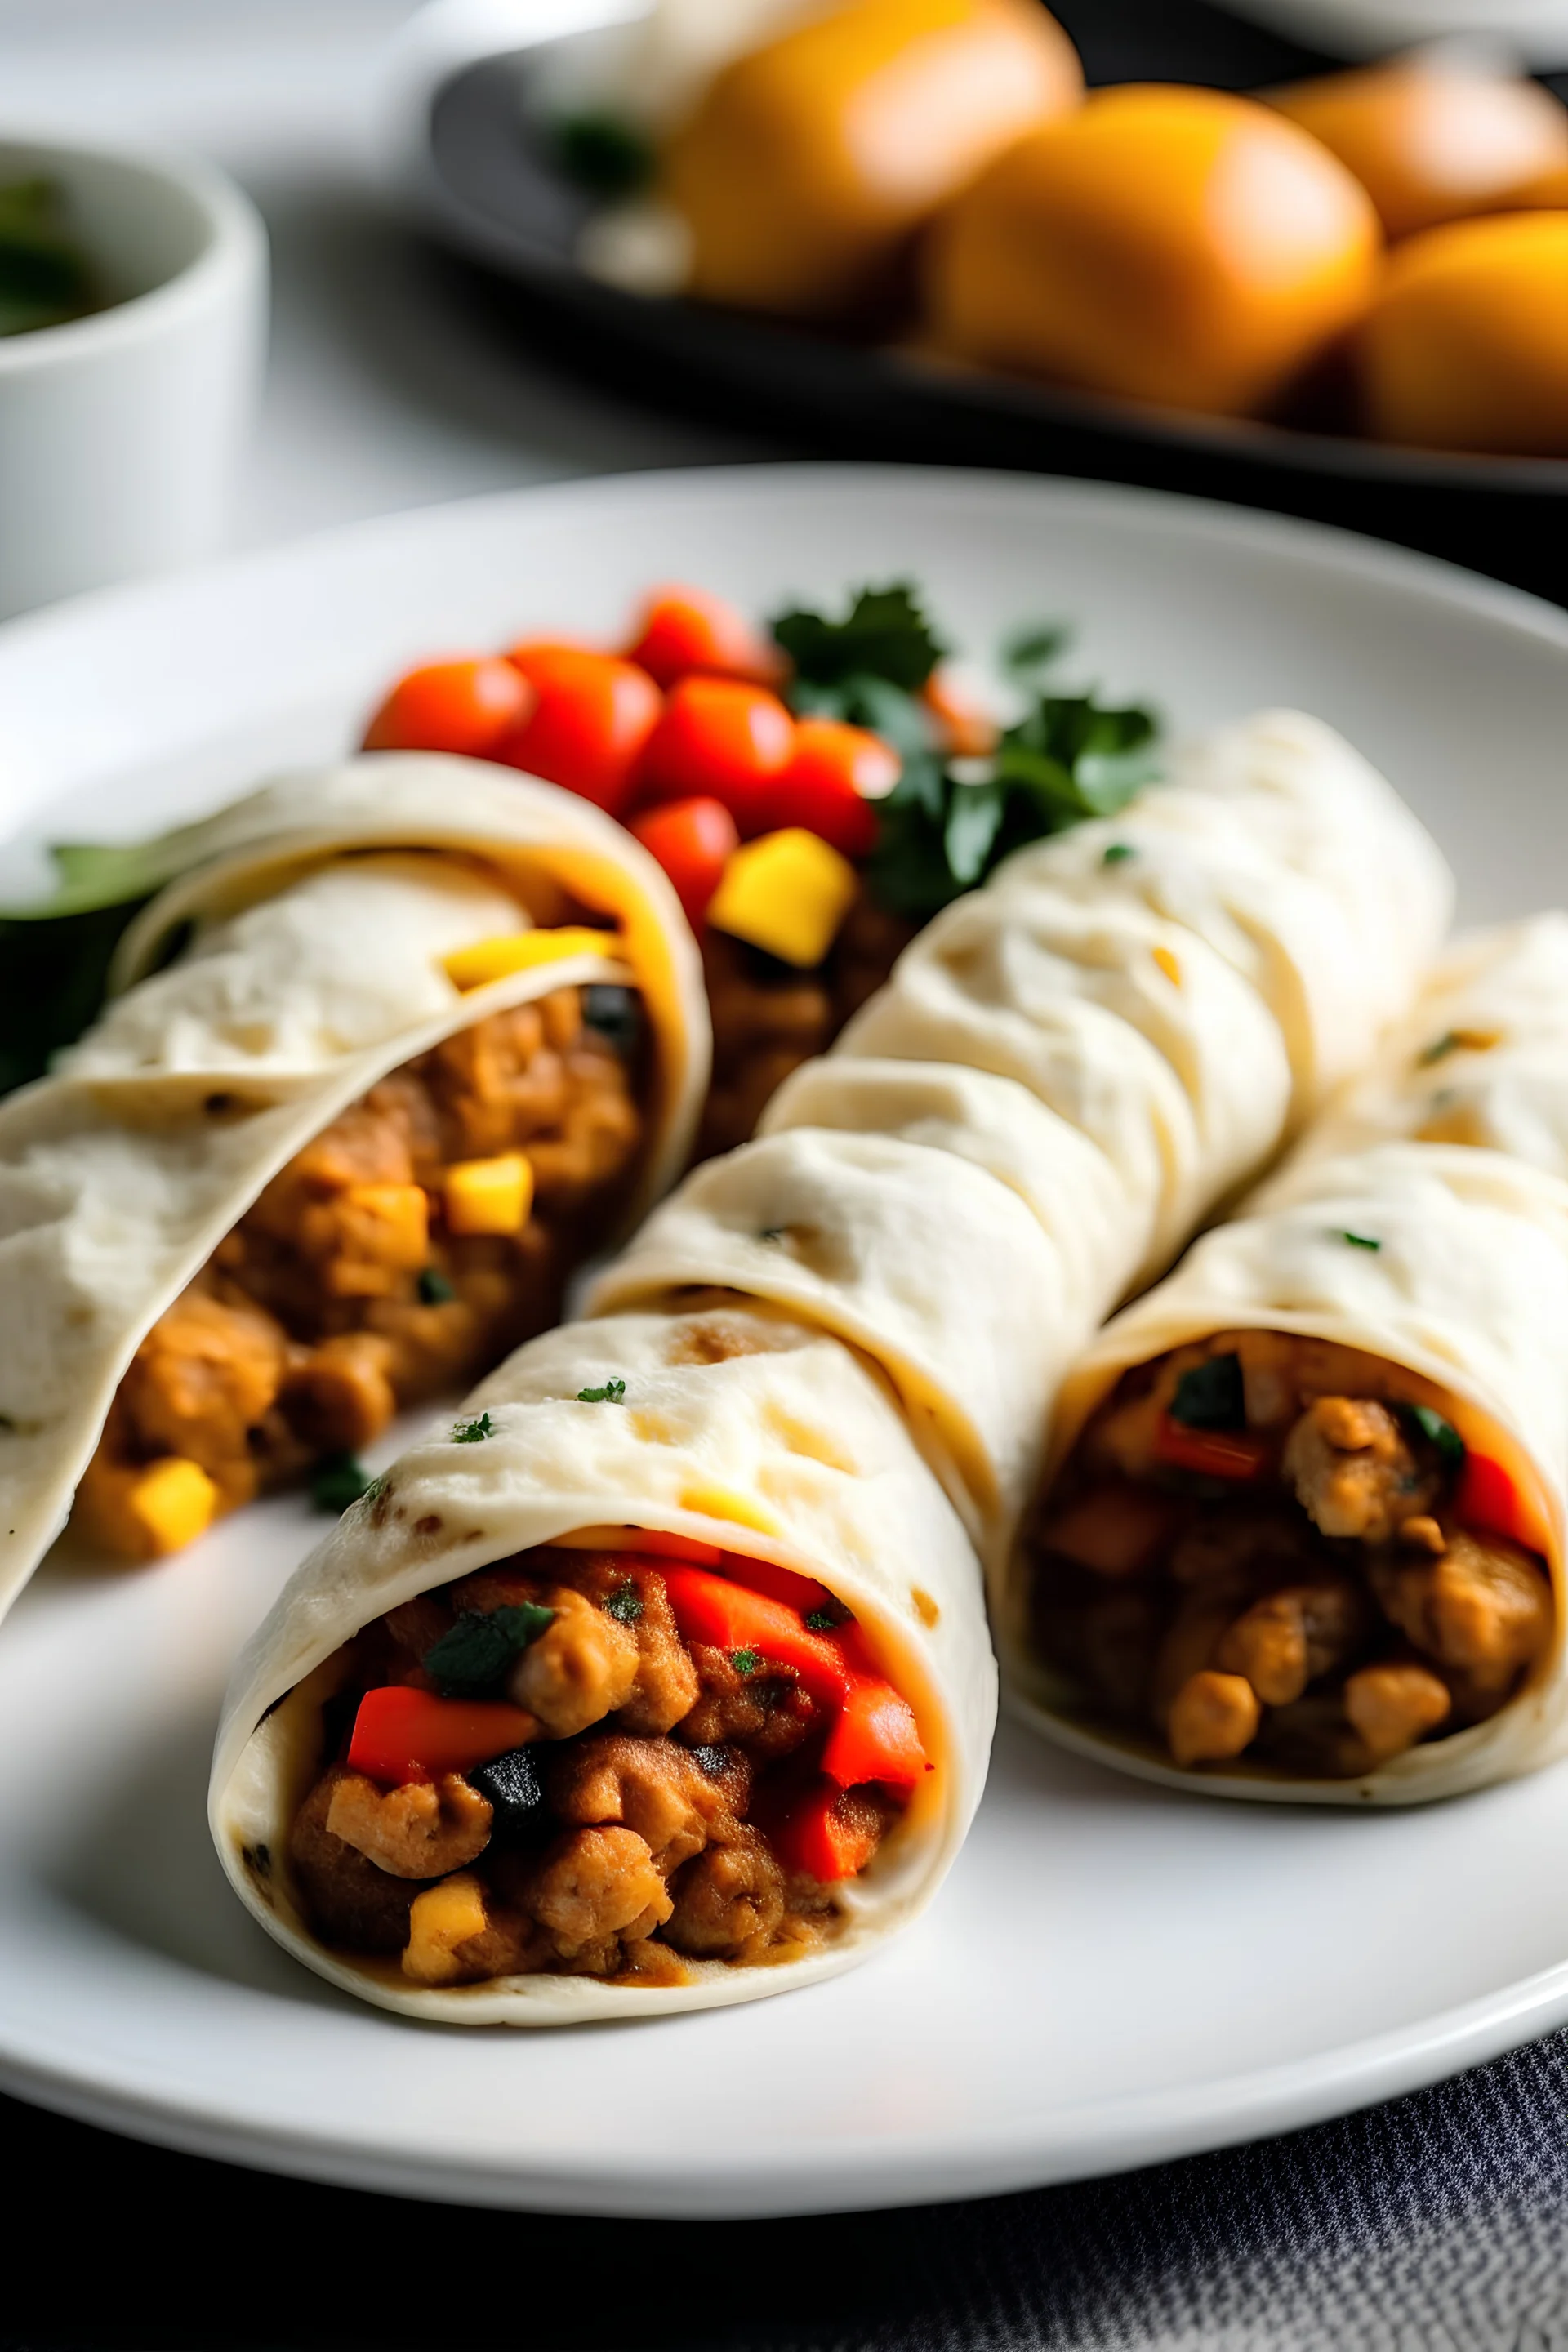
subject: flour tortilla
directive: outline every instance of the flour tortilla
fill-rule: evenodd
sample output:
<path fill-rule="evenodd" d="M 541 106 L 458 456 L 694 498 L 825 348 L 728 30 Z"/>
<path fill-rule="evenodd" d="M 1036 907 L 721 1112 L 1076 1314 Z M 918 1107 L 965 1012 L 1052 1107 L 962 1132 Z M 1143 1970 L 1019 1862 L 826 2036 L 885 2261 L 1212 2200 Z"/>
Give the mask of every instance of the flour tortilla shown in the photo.
<path fill-rule="evenodd" d="M 440 2021 L 532 2026 L 711 2007 L 775 1994 L 840 1972 L 868 1957 L 929 1903 L 962 1844 L 983 1786 L 995 1715 L 995 1674 L 972 1551 L 876 1372 L 835 1341 L 752 1307 L 731 1305 L 679 1316 L 626 1316 L 564 1327 L 524 1346 L 470 1397 L 464 1415 L 488 1412 L 494 1433 L 479 1444 L 453 1444 L 447 1421 L 401 1457 L 381 1494 L 354 1507 L 297 1572 L 237 1664 L 216 1747 L 208 1814 L 222 1864 L 242 1901 L 282 1947 L 332 1982 L 385 2008 Z M 662 1528 L 817 1577 L 853 1611 L 886 1672 L 913 1705 L 933 1769 L 868 1871 L 840 1889 L 841 1933 L 806 1958 L 765 1967 L 689 1962 L 689 1982 L 673 1987 L 621 1986 L 585 1978 L 529 1975 L 449 1989 L 418 1988 L 391 1961 L 348 1958 L 320 1945 L 302 1918 L 288 1875 L 288 1831 L 297 1805 L 321 1769 L 320 1706 L 337 1683 L 336 1653 L 358 1628 L 409 1598 L 536 1544 L 600 1526 Z M 580 1402 L 580 1390 L 624 1379 L 625 1404 Z"/>
<path fill-rule="evenodd" d="M 1441 941 L 1453 886 L 1437 851 L 1387 785 L 1331 730 L 1295 713 L 1267 713 L 1208 738 L 1178 762 L 1182 783 L 1152 788 L 1115 821 L 1070 832 L 1021 853 L 926 928 L 827 1055 L 774 1098 L 758 1140 L 692 1174 L 595 1286 L 589 1303 L 599 1313 L 646 1307 L 715 1283 L 787 1308 L 871 1353 L 894 1384 L 925 1451 L 994 1573 L 1036 1476 L 1058 1382 L 1121 1295 L 1160 1272 L 1196 1226 L 1258 1175 L 1330 1080 L 1368 1061 L 1391 1019 L 1406 1011 Z"/>
<path fill-rule="evenodd" d="M 709 1029 L 700 962 L 667 880 L 629 835 L 574 796 L 465 761 L 382 755 L 281 782 L 181 835 L 174 852 L 192 868 L 152 904 L 128 936 L 118 975 L 126 989 L 53 1074 L 0 1104 L 0 1290 L 8 1343 L 0 1355 L 0 1612 L 8 1606 L 60 1528 L 135 1348 L 276 1172 L 323 1127 L 389 1071 L 482 1018 L 568 985 L 628 982 L 642 989 L 652 1038 L 653 1100 L 638 1208 L 683 1164 L 706 1080 Z M 605 943 L 461 992 L 440 967 L 452 950 L 530 927 L 578 907 L 617 921 Z M 139 978 L 184 924 L 195 937 L 169 968 Z"/>
<path fill-rule="evenodd" d="M 1400 1366 L 1414 1377 L 1410 1395 L 1449 1412 L 1462 1436 L 1504 1465 L 1539 1508 L 1557 1609 L 1552 1650 L 1510 1704 L 1483 1724 L 1425 1742 L 1358 1780 L 1307 1780 L 1258 1766 L 1184 1772 L 1150 1744 L 1085 1724 L 1027 1648 L 1027 1566 L 1020 1551 L 998 1598 L 998 1639 L 1025 1711 L 1049 1736 L 1152 1779 L 1210 1794 L 1335 1803 L 1410 1802 L 1450 1795 L 1542 1766 L 1568 1751 L 1568 1665 L 1563 1543 L 1568 1483 L 1568 1160 L 1563 1055 L 1567 1043 L 1568 920 L 1553 914 L 1458 943 L 1377 1066 L 1331 1108 L 1289 1161 L 1231 1222 L 1205 1235 L 1170 1278 L 1110 1324 L 1066 1379 L 1051 1438 L 1050 1469 L 1065 1460 L 1087 1420 L 1126 1369 L 1223 1330 L 1261 1328 L 1333 1340 Z M 1490 1041 L 1431 1052 L 1456 1031 Z M 1347 1232 L 1378 1241 L 1376 1251 L 1347 1244 Z"/>

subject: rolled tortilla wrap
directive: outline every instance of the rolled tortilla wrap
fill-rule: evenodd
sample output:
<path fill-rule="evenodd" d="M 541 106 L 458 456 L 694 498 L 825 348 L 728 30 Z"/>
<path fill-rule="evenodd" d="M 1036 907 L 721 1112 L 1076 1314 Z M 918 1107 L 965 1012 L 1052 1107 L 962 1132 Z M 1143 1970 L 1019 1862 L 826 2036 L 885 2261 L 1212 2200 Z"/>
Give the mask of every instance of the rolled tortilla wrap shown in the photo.
<path fill-rule="evenodd" d="M 706 2007 L 777 1993 L 854 1966 L 930 1901 L 963 1841 L 984 1780 L 994 1714 L 994 1672 L 972 1551 L 876 1374 L 837 1343 L 765 1311 L 732 1304 L 679 1316 L 625 1316 L 559 1328 L 521 1349 L 472 1396 L 462 1416 L 410 1450 L 300 1570 L 237 1664 L 216 1748 L 209 1811 L 223 1866 L 249 1910 L 281 1945 L 329 1979 L 383 2006 L 445 2021 L 533 2025 Z M 599 1686 L 577 1713 L 524 1728 L 522 1754 L 547 1793 L 544 1818 L 518 1824 L 498 1806 L 472 1858 L 437 1882 L 436 1903 L 418 1914 L 419 1886 L 364 1860 L 394 1792 L 354 1780 L 331 1817 L 363 1845 L 321 1830 L 322 1769 L 342 1778 L 342 1717 L 395 1653 L 353 1638 L 394 1610 L 405 1638 L 421 1643 L 452 1610 L 420 1622 L 408 1604 L 521 1555 L 558 1618 L 522 1656 L 528 1699 L 551 1684 L 534 1662 L 573 1609 L 636 1657 L 631 1626 L 649 1634 L 666 1578 L 721 1587 L 784 1569 L 853 1612 L 853 1626 L 795 1640 L 859 1639 L 861 1658 L 911 1709 L 922 1755 L 906 1786 L 879 1794 L 883 1831 L 868 1866 L 826 1884 L 769 1858 L 787 1852 L 805 1748 L 772 1755 L 773 1731 L 736 1728 L 723 1754 L 693 1705 L 697 1677 L 666 1702 L 646 1654 L 632 1692 Z M 715 1885 L 742 1868 L 761 1873 L 749 1943 L 713 1951 Z M 613 1891 L 591 1881 L 591 1864 L 609 1828 L 624 1853 L 605 1855 L 654 1895 L 640 1920 L 602 1933 Z M 710 1678 L 783 1672 L 773 1654 L 700 1652 L 700 1704 L 713 1708 Z M 653 1551 L 649 1529 L 723 1549 L 723 1580 Z M 723 1787 L 735 1762 L 752 1785 L 731 1809 L 704 1794 Z M 565 1601 L 552 1578 L 579 1571 L 600 1606 Z M 501 1584 L 468 1587 L 471 1608 L 495 1608 Z M 390 1934 L 363 1891 L 396 1914 Z M 355 1950 L 343 1927 L 382 1945 Z M 458 1830 L 462 1799 L 443 1800 Z"/>
<path fill-rule="evenodd" d="M 1294 714 L 1268 713 L 1206 740 L 1182 764 L 1183 784 L 1151 789 L 1117 819 L 1037 845 L 932 921 L 826 1057 L 774 1098 L 758 1141 L 690 1176 L 595 1286 L 596 1312 L 646 1307 L 716 1281 L 815 1320 L 875 1357 L 895 1385 L 931 1461 L 995 1570 L 1037 1472 L 1045 1421 L 1060 1376 L 1128 1286 L 1161 1268 L 1194 1226 L 1264 1165 L 1329 1077 L 1364 1062 L 1424 978 L 1447 920 L 1452 884 L 1436 849 L 1384 782 L 1330 730 Z M 1319 838 L 1312 807 L 1318 792 L 1339 837 Z M 964 1070 L 962 1097 L 941 1092 L 938 1069 Z"/>
<path fill-rule="evenodd" d="M 1051 1736 L 1145 1775 L 1223 1794 L 1320 1801 L 1413 1801 L 1456 1793 L 1551 1762 L 1568 1748 L 1563 1544 L 1568 1460 L 1568 1139 L 1563 1061 L 1568 921 L 1552 915 L 1459 943 L 1372 1073 L 1331 1108 L 1288 1163 L 1234 1219 L 1203 1237 L 1171 1277 L 1110 1324 L 1065 1381 L 1051 1444 L 1050 1475 L 1003 1592 L 998 1633 L 1027 1711 Z"/>
<path fill-rule="evenodd" d="M 85 1472 L 94 1530 L 127 1549 L 170 1549 L 269 1474 L 333 1447 L 332 1416 L 389 1414 L 404 1384 L 463 1387 L 478 1349 L 495 1360 L 552 1301 L 569 1258 L 614 1237 L 681 1162 L 706 1077 L 706 1010 L 696 954 L 666 878 L 623 830 L 574 796 L 467 761 L 381 756 L 273 786 L 181 836 L 172 853 L 192 866 L 142 914 L 123 945 L 121 993 L 54 1074 L 0 1104 L 0 1289 L 11 1337 L 0 1371 L 0 1609 L 11 1601 L 58 1530 Z M 515 1187 L 518 1238 L 457 1246 L 417 1181 L 462 1149 L 408 1124 L 449 1117 Z M 646 1105 L 634 1113 L 636 1072 L 586 1029 L 560 1049 L 593 988 L 615 1006 L 639 992 L 648 1034 Z M 392 1095 L 374 1118 L 359 1105 L 395 1072 Z M 121 1387 L 134 1362 L 148 1394 L 132 1409 Z M 508 1150 L 514 1130 L 538 1136 L 534 1161 Z M 530 1063 L 527 1041 L 544 1016 L 556 1025 Z M 163 1319 L 197 1282 L 179 1333 Z M 604 1122 L 574 1135 L 555 1116 Z"/>

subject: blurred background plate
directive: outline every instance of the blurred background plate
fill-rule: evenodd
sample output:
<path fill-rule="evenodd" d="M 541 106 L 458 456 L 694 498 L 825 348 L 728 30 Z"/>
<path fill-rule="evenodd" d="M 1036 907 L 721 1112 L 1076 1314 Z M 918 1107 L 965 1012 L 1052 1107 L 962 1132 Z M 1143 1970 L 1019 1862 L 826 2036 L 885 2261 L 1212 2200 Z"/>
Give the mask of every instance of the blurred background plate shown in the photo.
<path fill-rule="evenodd" d="M 630 296 L 586 277 L 572 257 L 592 201 L 557 175 L 540 127 L 539 97 L 641 12 L 637 0 L 439 0 L 413 21 L 394 60 L 383 112 L 384 157 L 398 191 L 437 239 L 503 280 L 516 325 L 536 347 L 650 401 L 727 425 L 775 432 L 816 452 L 1056 472 L 1177 489 L 1335 522 L 1451 559 L 1568 602 L 1568 461 L 1439 456 L 1245 422 L 1192 417 L 993 375 L 943 371 L 931 362 L 689 302 Z M 1080 49 L 1090 83 L 1148 78 L 1255 88 L 1321 68 L 1332 60 L 1193 0 L 1058 0 L 1055 11 Z M 1349 2 L 1300 0 L 1300 17 L 1351 19 Z M 1249 12 L 1284 21 L 1296 0 L 1247 0 Z M 1410 22 L 1438 14 L 1410 5 Z"/>
<path fill-rule="evenodd" d="M 1431 39 L 1476 37 L 1507 45 L 1537 70 L 1560 70 L 1568 66 L 1568 8 L 1563 0 L 1225 0 L 1240 15 L 1347 57 L 1365 57 Z"/>

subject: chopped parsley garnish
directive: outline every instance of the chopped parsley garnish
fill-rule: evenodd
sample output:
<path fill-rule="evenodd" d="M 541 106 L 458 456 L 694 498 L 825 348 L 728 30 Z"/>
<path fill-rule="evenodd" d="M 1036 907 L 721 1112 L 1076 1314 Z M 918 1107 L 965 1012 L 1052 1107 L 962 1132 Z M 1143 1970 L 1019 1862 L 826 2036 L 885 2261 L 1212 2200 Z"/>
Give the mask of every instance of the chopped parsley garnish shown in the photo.
<path fill-rule="evenodd" d="M 590 194 L 610 201 L 623 201 L 642 192 L 653 179 L 658 161 L 652 145 L 637 128 L 611 112 L 585 110 L 558 118 L 551 127 L 553 159 L 562 175 Z"/>
<path fill-rule="evenodd" d="M 629 1058 L 635 1052 L 642 1036 L 643 1018 L 641 1001 L 636 991 L 620 983 L 591 983 L 583 991 L 583 1018 L 585 1025 L 603 1037 L 622 1058 Z"/>
<path fill-rule="evenodd" d="M 447 1697 L 476 1695 L 500 1683 L 519 1654 L 544 1633 L 556 1614 L 551 1608 L 531 1602 L 505 1606 L 488 1612 L 464 1612 L 425 1654 L 422 1663 Z"/>
<path fill-rule="evenodd" d="M 731 1652 L 731 1662 L 737 1673 L 744 1678 L 748 1678 L 757 1674 L 763 1664 L 762 1654 L 752 1649 L 738 1649 Z"/>
<path fill-rule="evenodd" d="M 837 1600 L 831 1600 L 823 1605 L 805 1613 L 803 1622 L 807 1629 L 818 1633 L 831 1632 L 845 1623 L 853 1622 L 852 1612 Z"/>
<path fill-rule="evenodd" d="M 1382 1244 L 1380 1239 L 1361 1234 L 1347 1229 L 1340 1229 L 1335 1237 L 1354 1247 L 1372 1252 L 1381 1251 Z"/>
<path fill-rule="evenodd" d="M 781 1243 L 784 1237 L 784 1228 L 778 1226 L 770 1226 L 760 1231 L 757 1237 L 763 1244 L 774 1244 Z"/>
<path fill-rule="evenodd" d="M 1407 1404 L 1400 1408 L 1401 1416 L 1412 1431 L 1435 1447 L 1447 1469 L 1456 1472 L 1463 1466 L 1467 1450 L 1464 1441 L 1452 1424 L 1432 1408 L 1422 1404 Z"/>
<path fill-rule="evenodd" d="M 1434 1041 L 1422 1050 L 1417 1057 L 1418 1065 L 1424 1066 L 1434 1065 L 1460 1048 L 1461 1039 L 1457 1032 L 1449 1031 Z"/>
<path fill-rule="evenodd" d="M 925 685 L 946 648 L 930 626 L 912 582 L 863 588 L 854 597 L 845 618 L 837 622 L 809 610 L 792 610 L 774 618 L 772 635 L 794 665 L 792 693 L 798 709 L 816 715 L 844 715 L 824 708 L 812 690 L 845 688 L 867 677 L 889 684 L 912 696 Z"/>
<path fill-rule="evenodd" d="M 608 1402 L 617 1404 L 624 1402 L 626 1382 L 622 1379 L 610 1379 L 599 1387 L 586 1388 L 577 1392 L 576 1401 L 584 1403 L 596 1403 Z"/>
<path fill-rule="evenodd" d="M 1060 624 L 1046 624 L 1025 627 L 1005 640 L 1001 649 L 1002 666 L 1015 680 L 1023 684 L 1030 683 L 1055 663 L 1068 645 L 1070 633 Z"/>
<path fill-rule="evenodd" d="M 1107 845 L 1102 854 L 1101 862 L 1102 866 L 1110 866 L 1125 861 L 1135 855 L 1133 845 L 1121 842 L 1112 842 Z"/>
<path fill-rule="evenodd" d="M 367 1505 L 376 1503 L 387 1493 L 390 1484 L 390 1473 L 382 1473 L 371 1478 L 363 1489 L 359 1500 Z"/>
<path fill-rule="evenodd" d="M 619 1587 L 605 1599 L 602 1605 L 605 1612 L 623 1624 L 629 1625 L 639 1622 L 644 1613 L 644 1602 L 636 1584 L 629 1581 Z"/>
<path fill-rule="evenodd" d="M 452 1302 L 458 1296 L 455 1286 L 441 1269 L 433 1265 L 421 1269 L 417 1278 L 417 1292 L 421 1302 L 428 1307 Z"/>
<path fill-rule="evenodd" d="M 526 1828 L 547 1822 L 543 1788 L 536 1756 L 531 1748 L 517 1748 L 468 1772 L 465 1777 L 489 1802 L 498 1819 L 509 1828 Z"/>
<path fill-rule="evenodd" d="M 1188 1427 L 1232 1431 L 1246 1426 L 1244 1385 L 1239 1355 L 1231 1353 L 1214 1357 L 1184 1371 L 1179 1378 L 1170 1409 L 1171 1418 Z"/>
<path fill-rule="evenodd" d="M 477 1417 L 457 1423 L 451 1433 L 451 1443 L 466 1444 L 484 1442 L 496 1433 L 487 1410 Z"/>
<path fill-rule="evenodd" d="M 340 1515 L 370 1492 L 376 1482 L 352 1453 L 344 1452 L 322 1459 L 312 1475 L 310 1491 L 312 1507 L 319 1511 Z"/>

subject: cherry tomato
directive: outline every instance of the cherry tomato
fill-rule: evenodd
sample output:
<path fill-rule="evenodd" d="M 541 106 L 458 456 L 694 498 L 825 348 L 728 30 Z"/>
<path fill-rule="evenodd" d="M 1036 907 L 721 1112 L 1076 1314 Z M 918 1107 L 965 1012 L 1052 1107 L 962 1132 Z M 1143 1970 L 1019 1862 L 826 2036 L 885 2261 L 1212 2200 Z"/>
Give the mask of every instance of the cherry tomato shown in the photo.
<path fill-rule="evenodd" d="M 782 700 L 764 688 L 731 679 L 697 676 L 683 678 L 669 693 L 662 718 L 647 748 L 641 780 L 652 799 L 712 796 L 729 809 L 743 838 L 773 828 L 771 787 L 788 767 L 795 750 L 795 723 Z"/>
<path fill-rule="evenodd" d="M 441 662 L 415 668 L 400 678 L 371 719 L 363 741 L 364 749 L 426 751 L 482 756 L 527 719 L 534 698 L 530 682 L 506 659 L 497 656 Z"/>
<path fill-rule="evenodd" d="M 826 719 L 810 718 L 796 721 L 795 755 L 773 791 L 769 830 L 799 825 L 816 834 L 854 862 L 866 858 L 875 844 L 879 826 L 874 803 L 890 789 L 902 771 L 900 757 L 879 736 L 859 728 Z"/>
<path fill-rule="evenodd" d="M 692 929 L 699 929 L 739 836 L 733 817 L 721 801 L 710 797 L 696 797 L 660 803 L 630 821 L 629 829 L 668 875 Z"/>
<path fill-rule="evenodd" d="M 493 758 L 562 786 L 619 816 L 631 799 L 639 761 L 659 720 L 663 697 L 646 672 L 626 661 L 585 648 L 551 643 L 524 644 L 513 648 L 508 658 L 538 694 L 535 708 L 492 751 Z"/>
<path fill-rule="evenodd" d="M 952 757 L 986 757 L 996 749 L 1000 733 L 997 722 L 973 694 L 949 674 L 939 669 L 932 672 L 921 692 L 921 700 L 936 724 L 942 749 Z"/>
<path fill-rule="evenodd" d="M 646 669 L 664 688 L 693 673 L 722 676 L 766 686 L 777 685 L 785 667 L 777 649 L 758 635 L 740 611 L 707 591 L 675 584 L 654 592 L 640 613 L 634 642 L 626 648 L 626 657 Z"/>

